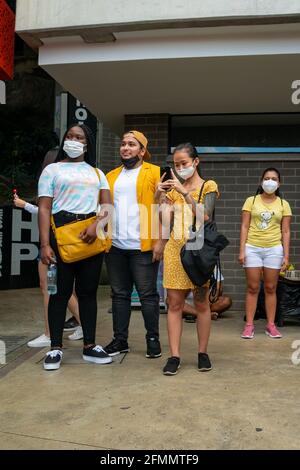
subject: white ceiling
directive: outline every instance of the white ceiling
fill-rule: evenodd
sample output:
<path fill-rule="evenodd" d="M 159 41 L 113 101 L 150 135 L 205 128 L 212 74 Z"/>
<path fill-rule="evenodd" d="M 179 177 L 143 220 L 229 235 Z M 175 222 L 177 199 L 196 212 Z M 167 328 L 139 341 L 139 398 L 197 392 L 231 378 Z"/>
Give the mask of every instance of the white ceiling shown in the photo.
<path fill-rule="evenodd" d="M 116 132 L 122 133 L 124 114 L 167 113 L 172 114 L 263 113 L 300 112 L 300 105 L 293 104 L 291 100 L 293 81 L 300 80 L 300 24 L 245 26 L 210 28 L 195 28 L 117 33 L 115 42 L 104 44 L 85 44 L 81 37 L 58 38 L 46 38 L 39 52 L 39 63 L 58 82 L 84 104 L 106 125 Z"/>
<path fill-rule="evenodd" d="M 190 114 L 300 112 L 300 105 L 294 105 L 291 100 L 292 89 L 291 85 L 293 81 L 300 78 L 300 54 L 284 55 L 198 58 L 148 60 L 113 62 L 99 62 L 74 64 L 44 65 L 44 69 L 94 113 L 106 125 L 118 133 L 123 131 L 123 115 L 128 114 L 165 113 L 172 114 Z"/>

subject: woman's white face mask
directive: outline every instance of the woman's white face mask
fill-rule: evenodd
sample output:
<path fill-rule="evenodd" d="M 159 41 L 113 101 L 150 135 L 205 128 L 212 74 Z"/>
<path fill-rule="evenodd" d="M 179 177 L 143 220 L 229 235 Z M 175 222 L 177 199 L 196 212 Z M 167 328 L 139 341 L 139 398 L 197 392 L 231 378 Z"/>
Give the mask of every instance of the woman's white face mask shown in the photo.
<path fill-rule="evenodd" d="M 272 194 L 273 193 L 278 189 L 278 185 L 277 181 L 270 179 L 268 180 L 264 180 L 262 184 L 262 187 L 264 191 L 268 194 Z"/>
<path fill-rule="evenodd" d="M 64 143 L 63 149 L 66 154 L 67 154 L 69 158 L 73 159 L 77 158 L 82 155 L 85 151 L 86 149 L 86 145 L 78 141 L 72 140 L 65 140 Z"/>
<path fill-rule="evenodd" d="M 194 173 L 196 169 L 192 163 L 192 166 L 190 166 L 186 168 L 180 170 L 176 170 L 176 172 L 182 179 L 186 180 L 193 176 Z"/>

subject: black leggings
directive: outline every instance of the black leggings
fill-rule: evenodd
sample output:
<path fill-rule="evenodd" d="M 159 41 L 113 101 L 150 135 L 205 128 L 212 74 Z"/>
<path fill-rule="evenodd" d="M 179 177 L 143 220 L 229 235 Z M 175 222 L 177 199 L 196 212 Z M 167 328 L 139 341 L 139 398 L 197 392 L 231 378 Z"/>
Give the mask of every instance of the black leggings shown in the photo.
<path fill-rule="evenodd" d="M 62 347 L 62 343 L 63 331 L 66 314 L 67 305 L 73 291 L 75 280 L 75 291 L 78 299 L 80 318 L 83 331 L 84 345 L 95 344 L 95 338 L 97 314 L 97 292 L 104 253 L 73 263 L 64 263 L 59 256 L 55 239 L 51 230 L 50 235 L 50 240 L 51 246 L 55 252 L 57 260 L 57 294 L 50 296 L 48 311 L 48 317 L 51 341 L 51 347 Z"/>

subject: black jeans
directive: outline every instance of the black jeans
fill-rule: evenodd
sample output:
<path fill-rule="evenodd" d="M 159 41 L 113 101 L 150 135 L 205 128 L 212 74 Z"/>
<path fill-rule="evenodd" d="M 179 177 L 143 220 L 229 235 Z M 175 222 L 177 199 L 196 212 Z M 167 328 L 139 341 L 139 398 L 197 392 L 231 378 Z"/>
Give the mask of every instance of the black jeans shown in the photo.
<path fill-rule="evenodd" d="M 159 262 L 152 262 L 152 251 L 142 252 L 139 250 L 128 250 L 112 247 L 106 258 L 108 272 L 112 290 L 112 300 L 113 322 L 114 337 L 124 342 L 127 342 L 129 325 L 131 312 L 131 296 L 134 283 L 138 292 L 141 304 L 141 308 L 147 333 L 146 338 L 159 337 L 159 297 L 156 286 Z"/>
<path fill-rule="evenodd" d="M 75 291 L 78 299 L 80 319 L 83 331 L 84 341 L 85 345 L 95 343 L 95 338 L 97 314 L 97 292 L 104 253 L 73 263 L 64 263 L 59 256 L 55 239 L 51 230 L 50 235 L 50 243 L 55 252 L 57 260 L 57 294 L 50 296 L 48 310 L 48 317 L 51 341 L 51 347 L 62 347 L 62 338 L 67 306 L 69 299 L 72 295 L 75 281 Z"/>

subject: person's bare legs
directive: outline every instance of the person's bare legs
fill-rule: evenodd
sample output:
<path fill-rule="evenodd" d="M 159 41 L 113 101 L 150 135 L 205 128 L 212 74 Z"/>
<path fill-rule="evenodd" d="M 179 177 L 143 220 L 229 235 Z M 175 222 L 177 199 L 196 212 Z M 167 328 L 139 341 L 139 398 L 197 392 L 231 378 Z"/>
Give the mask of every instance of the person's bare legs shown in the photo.
<path fill-rule="evenodd" d="M 197 312 L 194 306 L 195 305 L 192 305 L 186 301 L 185 301 L 182 312 L 182 316 L 185 320 L 185 322 L 191 323 L 196 322 Z M 186 298 L 187 298 L 190 292 L 189 290 L 188 293 L 186 296 Z"/>
<path fill-rule="evenodd" d="M 212 304 L 211 305 L 211 319 L 216 320 L 220 314 L 224 312 L 230 308 L 232 304 L 232 299 L 228 296 L 220 296 L 216 302 Z"/>
<path fill-rule="evenodd" d="M 268 268 L 264 268 L 263 274 L 264 278 L 265 305 L 267 319 L 269 324 L 274 324 L 276 312 L 277 300 L 276 290 L 278 281 L 279 274 L 280 270 Z"/>
<path fill-rule="evenodd" d="M 47 269 L 48 269 L 47 265 L 43 264 L 41 260 L 38 263 L 39 281 L 42 294 L 43 298 L 44 313 L 45 331 L 45 336 L 50 337 L 49 327 L 48 320 L 48 311 L 49 295 L 47 289 Z"/>
<path fill-rule="evenodd" d="M 181 313 L 185 314 L 189 314 L 192 315 L 197 316 L 197 312 L 195 308 L 191 305 L 189 303 L 185 302 L 183 308 L 183 312 Z"/>
<path fill-rule="evenodd" d="M 187 290 L 167 289 L 168 305 L 168 310 L 167 321 L 169 344 L 170 352 L 171 356 L 180 357 L 180 346 L 182 331 L 182 313 L 186 295 Z"/>
<path fill-rule="evenodd" d="M 221 313 L 227 310 L 231 307 L 232 303 L 232 299 L 228 296 L 224 295 L 225 296 L 221 295 L 215 303 L 211 304 L 211 311 L 214 312 Z"/>
<path fill-rule="evenodd" d="M 216 320 L 220 314 L 224 312 L 229 309 L 232 305 L 232 299 L 228 296 L 222 296 L 218 298 L 218 299 L 215 303 L 211 304 L 211 319 Z M 196 308 L 189 304 L 190 303 L 185 302 L 183 309 L 183 314 L 194 315 L 196 320 L 197 314 L 198 314 Z"/>
<path fill-rule="evenodd" d="M 247 282 L 246 299 L 246 303 L 245 307 L 246 313 L 246 323 L 252 326 L 257 306 L 258 294 L 259 294 L 261 278 L 261 267 L 255 268 L 245 268 L 246 278 Z"/>
<path fill-rule="evenodd" d="M 211 313 L 209 301 L 209 291 L 208 287 L 197 287 L 193 290 L 195 307 L 198 313 L 197 318 L 197 324 L 198 346 L 198 352 L 202 353 L 206 353 L 210 334 L 211 320 Z"/>
<path fill-rule="evenodd" d="M 75 317 L 79 325 L 81 325 L 79 311 L 79 307 L 77 298 L 75 293 L 73 292 L 69 300 L 68 304 L 68 308 L 72 315 L 73 316 Z"/>

